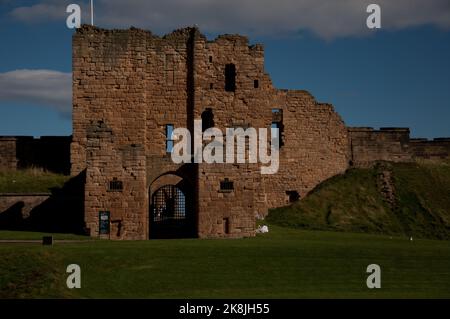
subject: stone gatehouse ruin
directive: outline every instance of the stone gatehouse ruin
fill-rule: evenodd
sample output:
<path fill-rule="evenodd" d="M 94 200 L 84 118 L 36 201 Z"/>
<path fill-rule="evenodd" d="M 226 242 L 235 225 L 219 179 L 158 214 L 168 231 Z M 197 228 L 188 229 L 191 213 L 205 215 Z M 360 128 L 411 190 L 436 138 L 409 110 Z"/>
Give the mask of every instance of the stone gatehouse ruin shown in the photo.
<path fill-rule="evenodd" d="M 367 166 L 378 160 L 411 161 L 417 158 L 448 158 L 450 151 L 450 139 L 422 140 L 409 139 L 409 129 L 397 128 L 348 128 L 330 104 L 317 102 L 311 94 L 302 90 L 284 90 L 275 88 L 264 70 L 264 52 L 262 44 L 250 45 L 246 37 L 238 35 L 222 35 L 210 41 L 195 28 L 184 28 L 162 37 L 140 29 L 108 30 L 83 25 L 73 37 L 73 134 L 70 147 L 71 175 L 85 173 L 84 212 L 85 229 L 92 236 L 114 239 L 135 239 L 182 237 L 242 237 L 255 235 L 256 218 L 266 216 L 269 208 L 282 206 L 305 196 L 319 183 L 352 167 Z M 280 161 L 278 173 L 271 175 L 261 175 L 259 163 L 227 164 L 208 164 L 204 163 L 174 164 L 169 153 L 174 142 L 170 133 L 179 126 L 193 130 L 194 120 L 202 119 L 204 128 L 280 128 Z M 1 162 L 14 168 L 14 155 L 1 148 L 3 144 L 0 138 Z"/>

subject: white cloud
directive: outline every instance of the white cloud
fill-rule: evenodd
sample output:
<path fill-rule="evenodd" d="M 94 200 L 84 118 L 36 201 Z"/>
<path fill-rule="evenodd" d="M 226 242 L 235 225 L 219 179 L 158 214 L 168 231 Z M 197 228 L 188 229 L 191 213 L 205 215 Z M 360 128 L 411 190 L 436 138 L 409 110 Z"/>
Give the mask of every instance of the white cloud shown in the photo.
<path fill-rule="evenodd" d="M 0 73 L 0 102 L 6 106 L 8 102 L 29 103 L 36 105 L 48 106 L 64 115 L 70 114 L 72 102 L 72 77 L 71 73 L 66 73 L 57 71 L 41 69 L 42 70 L 34 70 L 23 69 Z"/>
<path fill-rule="evenodd" d="M 66 11 L 67 6 L 72 3 L 78 3 L 82 8 L 87 9 L 89 7 L 84 3 L 79 1 L 69 0 L 43 0 L 33 5 L 27 6 L 20 6 L 13 9 L 9 14 L 13 18 L 19 21 L 27 23 L 39 23 L 51 21 L 61 21 L 63 24 L 68 15 Z M 86 18 L 88 13 L 86 9 L 82 16 Z"/>
<path fill-rule="evenodd" d="M 310 31 L 323 38 L 329 39 L 346 36 L 358 36 L 370 33 L 365 25 L 367 16 L 366 9 L 367 5 L 375 2 L 382 7 L 382 27 L 386 29 L 400 29 L 424 25 L 431 25 L 450 30 L 450 0 L 339 0 L 226 0 L 151 0 L 95 0 L 95 20 L 97 25 L 107 27 L 140 27 L 161 33 L 165 33 L 182 26 L 197 24 L 203 32 L 216 33 L 227 33 L 236 32 L 248 34 L 277 35 L 295 34 L 304 30 Z M 10 14 L 20 21 L 36 21 L 62 19 L 65 15 L 65 6 L 72 1 L 43 0 L 38 4 L 32 6 L 15 8 Z M 84 17 L 89 13 L 87 1 L 79 2 L 82 7 Z M 85 18 L 84 23 L 89 21 Z"/>
<path fill-rule="evenodd" d="M 64 4 L 49 3 L 43 2 L 35 5 L 29 6 L 18 7 L 14 9 L 10 12 L 10 15 L 17 20 L 30 23 L 61 19 L 63 19 L 65 14 Z"/>

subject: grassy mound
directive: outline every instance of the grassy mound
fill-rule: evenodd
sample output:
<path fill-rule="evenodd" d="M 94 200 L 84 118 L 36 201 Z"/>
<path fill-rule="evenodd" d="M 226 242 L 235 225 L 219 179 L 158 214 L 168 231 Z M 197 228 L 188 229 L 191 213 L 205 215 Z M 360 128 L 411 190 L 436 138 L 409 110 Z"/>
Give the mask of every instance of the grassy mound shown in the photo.
<path fill-rule="evenodd" d="M 44 171 L 41 169 L 24 169 L 26 170 L 10 171 L 0 171 L 0 193 L 21 193 L 50 192 L 51 188 L 61 187 L 71 177 Z"/>
<path fill-rule="evenodd" d="M 393 204 L 389 202 L 380 190 L 379 183 L 380 173 L 386 168 L 356 169 L 349 170 L 346 174 L 334 177 L 321 184 L 302 200 L 291 205 L 271 210 L 267 218 L 270 223 L 284 226 L 307 229 L 361 232 L 408 236 L 424 238 L 450 239 L 450 165 L 446 163 L 402 163 L 400 164 L 389 164 L 395 199 Z"/>

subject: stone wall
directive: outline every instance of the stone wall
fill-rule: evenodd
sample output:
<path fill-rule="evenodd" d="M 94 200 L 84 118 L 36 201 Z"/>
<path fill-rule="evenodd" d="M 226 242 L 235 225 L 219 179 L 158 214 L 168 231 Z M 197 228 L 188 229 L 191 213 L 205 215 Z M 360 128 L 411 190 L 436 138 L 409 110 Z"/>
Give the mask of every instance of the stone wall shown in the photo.
<path fill-rule="evenodd" d="M 225 133 L 225 128 L 236 127 L 270 128 L 274 118 L 274 109 L 280 110 L 283 128 L 282 137 L 283 144 L 280 151 L 280 165 L 278 173 L 273 175 L 260 175 L 260 164 L 220 165 L 203 164 L 200 169 L 199 178 L 200 208 L 199 213 L 201 225 L 217 236 L 222 232 L 223 220 L 230 219 L 231 233 L 242 234 L 250 234 L 254 228 L 254 216 L 265 216 L 269 208 L 284 205 L 289 202 L 288 192 L 298 192 L 302 197 L 320 182 L 334 175 L 344 172 L 348 164 L 348 141 L 346 127 L 331 105 L 318 103 L 307 91 L 279 90 L 273 87 L 270 77 L 264 71 L 264 52 L 262 44 L 249 45 L 247 38 L 239 35 L 223 35 L 211 42 L 199 36 L 195 44 L 196 51 L 195 60 L 195 99 L 194 118 L 199 119 L 204 111 L 210 110 L 214 116 L 214 126 Z M 236 67 L 236 88 L 234 92 L 225 91 L 225 67 L 228 63 Z M 225 178 L 232 180 L 236 189 L 230 193 L 220 193 L 219 182 Z M 233 228 L 233 220 L 240 226 Z"/>
<path fill-rule="evenodd" d="M 6 220 L 17 219 L 18 222 L 29 217 L 32 210 L 36 207 L 41 204 L 49 198 L 51 194 L 43 193 L 14 194 L 12 193 L 0 193 L 0 229 L 2 229 L 2 222 Z"/>
<path fill-rule="evenodd" d="M 17 168 L 16 144 L 17 139 L 13 137 L 0 137 L 0 171 L 5 170 L 16 170 Z"/>
<path fill-rule="evenodd" d="M 287 204 L 293 191 L 303 196 L 320 182 L 336 174 L 344 172 L 348 165 L 349 152 L 347 131 L 344 124 L 331 105 L 318 103 L 307 91 L 276 90 L 264 70 L 264 53 L 262 45 L 249 45 L 247 38 L 239 35 L 223 35 L 210 42 L 195 27 L 178 30 L 161 38 L 142 30 L 105 30 L 84 26 L 73 37 L 73 107 L 72 175 L 87 168 L 86 191 L 86 222 L 93 235 L 97 235 L 99 210 L 113 210 L 114 203 L 127 203 L 125 188 L 133 175 L 136 189 L 132 201 L 140 206 L 135 208 L 116 207 L 114 215 L 118 219 L 133 215 L 123 227 L 124 232 L 119 238 L 143 238 L 147 236 L 148 223 L 151 195 L 167 176 L 172 175 L 183 179 L 193 190 L 196 235 L 202 237 L 238 237 L 255 235 L 255 216 L 267 214 L 268 208 Z M 259 164 L 173 164 L 166 149 L 166 126 L 183 127 L 193 130 L 195 119 L 201 119 L 205 111 L 213 115 L 214 126 L 225 133 L 225 128 L 270 128 L 274 118 L 274 108 L 282 111 L 283 141 L 280 156 L 280 171 L 274 175 L 261 176 Z M 121 169 L 120 150 L 135 145 L 144 153 L 145 177 L 141 175 L 142 166 L 129 165 L 127 170 Z M 115 177 L 120 178 L 124 185 L 124 192 L 115 195 L 114 200 L 106 191 L 108 181 Z M 107 137 L 102 135 L 92 141 L 88 129 L 100 121 L 110 130 Z M 235 84 L 234 90 L 226 90 L 226 66 L 233 65 Z M 223 190 L 219 187 L 224 179 L 233 182 L 233 190 Z M 102 145 L 93 150 L 90 144 Z"/>
<path fill-rule="evenodd" d="M 434 140 L 410 138 L 410 132 L 408 128 L 380 128 L 380 130 L 374 130 L 373 128 L 355 127 L 348 128 L 350 145 L 351 159 L 351 164 L 356 167 L 367 167 L 372 165 L 377 161 L 406 162 L 423 159 L 440 160 L 450 159 L 450 138 L 435 138 Z"/>
<path fill-rule="evenodd" d="M 335 175 L 343 173 L 348 168 L 349 158 L 349 151 L 347 130 L 343 121 L 330 104 L 318 103 L 311 94 L 305 91 L 288 91 L 283 93 L 284 99 L 277 105 L 283 105 L 284 139 L 284 145 L 281 149 L 280 158 L 280 169 L 278 174 L 264 177 L 268 207 L 278 207 L 289 203 L 289 193 L 298 193 L 301 199 L 316 186 L 323 181 Z"/>
<path fill-rule="evenodd" d="M 446 159 L 450 153 L 450 139 L 410 139 L 407 128 L 347 128 L 331 104 L 319 103 L 310 93 L 302 90 L 283 90 L 275 88 L 264 68 L 264 47 L 260 44 L 250 45 L 248 38 L 240 35 L 222 35 L 210 41 L 195 28 L 185 28 L 161 37 L 140 29 L 106 30 L 84 25 L 73 35 L 73 137 L 0 137 L 0 171 L 37 166 L 60 173 L 70 173 L 86 185 L 77 188 L 82 193 L 74 196 L 77 209 L 72 214 L 78 229 L 80 212 L 84 212 L 84 227 L 90 235 L 113 239 L 146 239 L 157 233 L 150 221 L 155 211 L 152 196 L 168 185 L 177 186 L 186 196 L 186 212 L 189 216 L 189 236 L 208 237 L 241 237 L 255 235 L 255 218 L 265 216 L 270 208 L 284 205 L 303 197 L 321 182 L 352 167 L 367 167 L 378 161 L 408 162 L 417 159 Z M 262 175 L 260 163 L 221 164 L 193 163 L 174 164 L 167 149 L 167 127 L 194 129 L 194 120 L 206 119 L 225 135 L 225 128 L 269 128 L 276 123 L 280 128 L 281 140 L 279 171 L 272 175 Z M 109 234 L 100 234 L 100 212 L 110 212 Z M 61 197 L 57 201 L 54 217 L 65 219 L 56 212 L 65 198 Z M 25 214 L 33 204 L 24 201 Z M 46 205 L 42 205 L 37 215 L 48 209 Z M 71 224 L 73 219 L 66 219 L 65 224 Z M 223 189 L 224 182 L 231 187 Z"/>
<path fill-rule="evenodd" d="M 370 166 L 376 161 L 408 162 L 412 160 L 412 155 L 409 150 L 409 128 L 380 128 L 380 130 L 375 130 L 372 128 L 362 128 L 354 127 L 348 129 L 350 141 L 351 160 L 351 164 L 356 167 L 366 167 Z"/>
<path fill-rule="evenodd" d="M 83 211 L 85 174 L 80 174 L 66 182 L 61 188 L 53 188 L 50 193 L 4 193 L 0 194 L 0 229 L 15 230 L 21 230 L 47 232 L 56 232 L 85 234 Z"/>
<path fill-rule="evenodd" d="M 148 210 L 145 171 L 145 154 L 142 145 L 134 144 L 119 146 L 114 143 L 114 133 L 105 123 L 100 122 L 88 128 L 86 185 L 84 202 L 85 206 L 84 212 L 87 232 L 92 236 L 99 236 L 99 211 L 110 211 L 110 233 L 99 237 L 105 237 L 111 239 L 146 239 L 148 235 L 147 230 Z M 114 183 L 121 183 L 115 187 Z"/>
<path fill-rule="evenodd" d="M 412 156 L 416 159 L 428 159 L 435 160 L 450 159 L 450 138 L 436 138 L 432 140 L 424 139 L 411 139 L 409 145 Z"/>
<path fill-rule="evenodd" d="M 85 217 L 86 227 L 92 236 L 99 236 L 99 211 L 109 211 L 111 215 L 111 230 L 108 236 L 113 239 L 147 239 L 148 201 L 146 178 L 146 160 L 145 156 L 147 95 L 151 95 L 146 80 L 150 73 L 145 71 L 152 68 L 148 64 L 147 40 L 153 37 L 147 32 L 137 30 L 104 32 L 94 28 L 84 28 L 78 30 L 73 39 L 73 141 L 71 149 L 72 173 L 74 175 L 87 168 L 85 192 Z M 110 182 L 121 182 L 123 189 L 110 189 Z"/>
<path fill-rule="evenodd" d="M 0 170 L 13 170 L 34 167 L 42 168 L 49 171 L 68 175 L 70 172 L 70 152 L 71 136 L 45 136 L 38 138 L 34 138 L 30 136 L 11 136 L 9 137 L 0 137 Z"/>
<path fill-rule="evenodd" d="M 261 44 L 250 45 L 247 37 L 236 35 L 222 35 L 210 41 L 195 28 L 185 28 L 161 37 L 155 36 L 150 32 L 133 28 L 128 30 L 106 30 L 84 25 L 73 37 L 73 140 L 71 150 L 71 168 L 73 176 L 86 169 L 85 208 L 85 222 L 92 236 L 99 235 L 99 211 L 109 211 L 117 226 L 111 224 L 112 231 L 108 238 L 127 239 L 141 239 L 152 237 L 151 215 L 155 213 L 152 197 L 161 189 L 168 185 L 179 186 L 189 199 L 185 210 L 191 215 L 193 235 L 201 237 L 241 237 L 255 235 L 255 217 L 266 215 L 269 208 L 283 205 L 303 197 L 321 182 L 337 174 L 343 173 L 350 165 L 361 166 L 369 165 L 375 160 L 408 161 L 413 157 L 408 149 L 409 129 L 384 128 L 378 131 L 362 128 L 347 128 L 331 104 L 319 103 L 310 93 L 300 90 L 281 90 L 273 87 L 270 77 L 264 70 L 264 50 Z M 260 175 L 261 163 L 226 164 L 174 164 L 167 149 L 168 144 L 167 127 L 188 128 L 193 133 L 195 120 L 207 118 L 214 127 L 224 134 L 226 128 L 269 128 L 276 123 L 281 129 L 280 163 L 278 173 L 271 175 Z M 107 189 L 112 181 L 119 181 L 124 189 L 112 192 Z M 416 153 L 420 153 L 421 146 L 417 142 Z M 226 183 L 230 188 L 222 189 Z"/>

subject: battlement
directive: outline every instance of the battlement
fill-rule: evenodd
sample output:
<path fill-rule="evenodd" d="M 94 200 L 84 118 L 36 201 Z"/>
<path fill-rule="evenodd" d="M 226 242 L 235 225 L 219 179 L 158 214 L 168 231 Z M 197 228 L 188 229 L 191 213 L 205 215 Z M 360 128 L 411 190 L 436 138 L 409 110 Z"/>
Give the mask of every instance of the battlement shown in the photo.
<path fill-rule="evenodd" d="M 430 139 L 424 138 L 412 138 L 411 137 L 410 142 L 415 143 L 423 142 L 434 143 L 441 143 L 450 142 L 450 137 L 441 137 L 437 138 Z"/>
<path fill-rule="evenodd" d="M 222 34 L 224 35 L 220 35 L 213 41 L 211 41 L 219 44 L 227 42 L 231 42 L 235 45 L 242 46 L 248 46 L 249 40 L 247 36 L 245 36 L 237 34 Z"/>
<path fill-rule="evenodd" d="M 363 132 L 382 133 L 393 132 L 408 133 L 409 135 L 410 130 L 409 128 L 401 127 L 380 127 L 379 130 L 375 129 L 372 127 L 348 127 L 349 132 Z"/>
<path fill-rule="evenodd" d="M 418 158 L 435 160 L 450 159 L 450 138 L 446 137 L 439 137 L 441 138 L 427 139 L 420 138 L 410 139 L 410 150 L 414 155 L 415 158 Z"/>
<path fill-rule="evenodd" d="M 104 35 L 113 36 L 143 36 L 150 39 L 159 40 L 175 41 L 186 40 L 194 36 L 204 41 L 209 44 L 214 43 L 221 45 L 226 45 L 230 43 L 236 46 L 245 46 L 254 51 L 263 51 L 264 48 L 263 44 L 255 44 L 249 45 L 249 37 L 238 34 L 225 34 L 219 35 L 214 39 L 208 40 L 206 36 L 199 31 L 198 27 L 195 26 L 191 27 L 186 27 L 177 29 L 167 34 L 160 36 L 157 35 L 148 30 L 132 27 L 128 29 L 106 29 L 84 24 L 76 30 L 76 35 L 89 35 L 100 36 Z"/>
<path fill-rule="evenodd" d="M 443 159 L 450 158 L 450 138 L 437 138 L 430 140 L 423 138 L 410 139 L 410 129 L 402 127 L 383 127 L 378 130 L 371 127 L 348 127 L 351 150 L 351 163 L 355 166 L 369 166 L 378 161 L 408 162 L 417 159 Z"/>

